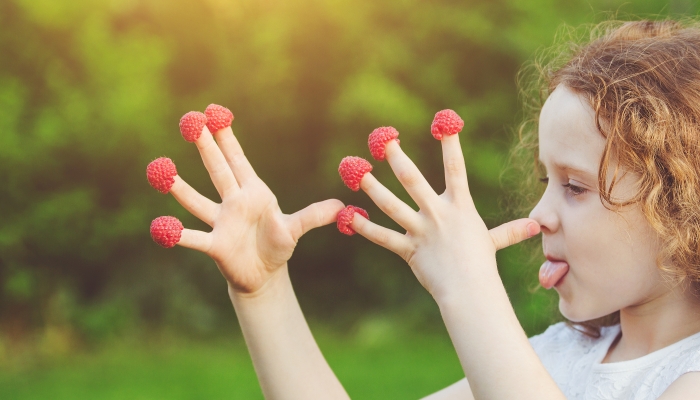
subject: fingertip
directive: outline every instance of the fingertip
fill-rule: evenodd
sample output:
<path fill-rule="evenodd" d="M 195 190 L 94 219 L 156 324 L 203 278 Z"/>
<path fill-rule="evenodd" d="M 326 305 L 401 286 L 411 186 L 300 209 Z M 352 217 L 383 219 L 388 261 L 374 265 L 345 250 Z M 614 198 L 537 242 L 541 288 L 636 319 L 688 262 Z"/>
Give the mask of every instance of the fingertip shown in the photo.
<path fill-rule="evenodd" d="M 172 248 L 179 242 L 184 228 L 181 222 L 176 217 L 168 216 L 162 216 L 152 220 L 150 227 L 150 233 L 152 238 L 156 243 L 165 248 Z"/>
<path fill-rule="evenodd" d="M 170 191 L 175 181 L 174 178 L 177 174 L 177 170 L 175 164 L 170 158 L 164 157 L 159 157 L 147 165 L 147 178 L 150 185 L 155 189 L 161 193 L 166 194 Z"/>
<path fill-rule="evenodd" d="M 234 116 L 231 111 L 227 108 L 220 105 L 215 104 L 211 104 L 206 108 L 205 113 L 207 120 L 207 126 L 211 132 L 216 132 L 222 129 L 230 126 L 234 118 Z"/>
<path fill-rule="evenodd" d="M 179 123 L 180 133 L 187 142 L 196 142 L 202 133 L 202 128 L 206 126 L 207 122 L 207 118 L 205 114 L 197 111 L 191 111 L 182 116 Z"/>
<path fill-rule="evenodd" d="M 436 140 L 441 140 L 448 136 L 456 135 L 458 133 L 464 128 L 464 122 L 456 112 L 450 109 L 446 109 L 437 112 L 431 125 L 431 133 Z"/>
<path fill-rule="evenodd" d="M 338 214 L 343 211 L 346 207 L 344 203 L 337 199 L 330 199 L 319 202 L 317 205 L 321 207 L 323 218 L 323 225 L 329 224 L 337 221 Z"/>
<path fill-rule="evenodd" d="M 530 238 L 540 233 L 541 232 L 541 228 L 538 222 L 530 222 L 526 227 L 526 229 L 528 234 L 528 238 Z"/>
<path fill-rule="evenodd" d="M 331 209 L 335 209 L 335 210 L 339 211 L 345 208 L 345 204 L 341 201 L 337 199 L 328 199 L 326 201 Z"/>
<path fill-rule="evenodd" d="M 356 230 L 351 227 L 355 221 L 355 217 L 358 213 L 363 219 L 369 219 L 368 213 L 364 209 L 352 205 L 348 205 L 338 213 L 336 218 L 337 222 L 337 227 L 340 232 L 349 236 L 355 235 Z"/>
<path fill-rule="evenodd" d="M 347 187 L 354 191 L 359 191 L 361 182 L 365 175 L 373 169 L 371 163 L 363 158 L 354 156 L 347 156 L 342 159 L 338 168 L 338 171 L 342 180 Z"/>
<path fill-rule="evenodd" d="M 385 159 L 385 149 L 388 142 L 394 140 L 398 141 L 399 132 L 393 127 L 388 126 L 377 128 L 370 133 L 368 140 L 368 145 L 370 152 L 375 160 L 382 161 Z"/>

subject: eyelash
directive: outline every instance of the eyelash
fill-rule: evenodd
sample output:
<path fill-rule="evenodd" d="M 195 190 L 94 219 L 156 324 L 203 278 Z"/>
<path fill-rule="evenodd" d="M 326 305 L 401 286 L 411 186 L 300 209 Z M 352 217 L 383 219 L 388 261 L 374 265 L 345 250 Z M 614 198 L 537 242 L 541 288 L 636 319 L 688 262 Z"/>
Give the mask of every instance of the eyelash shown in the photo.
<path fill-rule="evenodd" d="M 566 188 L 569 193 L 573 196 L 577 196 L 582 194 L 586 192 L 588 190 L 587 189 L 576 186 L 569 183 L 568 183 L 561 185 Z M 543 177 L 545 178 L 539 178 L 540 182 L 546 183 L 550 182 L 548 177 Z"/>

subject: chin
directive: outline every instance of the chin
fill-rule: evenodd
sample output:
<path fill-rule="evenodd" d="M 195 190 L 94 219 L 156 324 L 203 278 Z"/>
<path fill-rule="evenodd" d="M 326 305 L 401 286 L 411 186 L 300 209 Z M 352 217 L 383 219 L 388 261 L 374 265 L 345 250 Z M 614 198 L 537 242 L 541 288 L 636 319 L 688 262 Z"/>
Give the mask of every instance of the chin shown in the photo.
<path fill-rule="evenodd" d="M 597 309 L 589 302 L 587 304 L 575 305 L 562 299 L 560 295 L 559 304 L 559 310 L 562 315 L 571 322 L 578 323 L 597 319 L 611 314 L 614 310 L 612 311 Z"/>

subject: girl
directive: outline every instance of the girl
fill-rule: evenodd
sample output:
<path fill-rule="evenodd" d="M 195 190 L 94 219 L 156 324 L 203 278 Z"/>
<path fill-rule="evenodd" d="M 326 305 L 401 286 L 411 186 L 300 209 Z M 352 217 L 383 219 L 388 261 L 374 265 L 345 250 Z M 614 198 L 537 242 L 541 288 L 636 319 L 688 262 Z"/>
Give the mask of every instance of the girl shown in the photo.
<path fill-rule="evenodd" d="M 529 217 L 488 230 L 476 210 L 470 195 L 458 134 L 441 139 L 447 190 L 438 196 L 394 140 L 387 144 L 385 156 L 399 180 L 421 209 L 417 212 L 397 198 L 368 172 L 359 184 L 378 206 L 408 232 L 402 234 L 377 225 L 356 214 L 351 226 L 356 232 L 403 257 L 439 307 L 465 373 L 466 378 L 434 394 L 427 399 L 696 399 L 700 390 L 700 168 L 700 28 L 672 22 L 643 22 L 601 25 L 598 38 L 574 50 L 563 65 L 543 68 L 545 103 L 541 108 L 537 133 L 522 135 L 524 149 L 534 139 L 538 144 L 537 160 L 544 166 L 546 190 Z M 340 399 L 349 398 L 319 351 L 296 300 L 287 272 L 287 262 L 299 238 L 308 230 L 333 222 L 343 203 L 329 199 L 287 216 L 280 211 L 274 195 L 253 171 L 229 126 L 210 134 L 206 127 L 196 142 L 211 177 L 223 200 L 220 205 L 208 200 L 177 177 L 171 191 L 185 208 L 214 228 L 208 233 L 184 229 L 179 244 L 209 254 L 224 276 L 265 397 L 277 399 Z M 540 271 L 540 284 L 558 291 L 560 311 L 570 322 L 551 325 L 544 333 L 528 340 L 515 315 L 497 271 L 495 251 L 542 232 L 546 260 Z"/>

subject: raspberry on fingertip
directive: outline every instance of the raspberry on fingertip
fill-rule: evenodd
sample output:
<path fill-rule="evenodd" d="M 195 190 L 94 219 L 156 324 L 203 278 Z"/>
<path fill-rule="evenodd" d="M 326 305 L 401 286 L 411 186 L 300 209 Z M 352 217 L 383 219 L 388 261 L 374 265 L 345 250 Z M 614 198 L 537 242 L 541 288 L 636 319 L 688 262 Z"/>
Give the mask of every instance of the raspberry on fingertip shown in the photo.
<path fill-rule="evenodd" d="M 352 205 L 348 205 L 348 206 L 339 212 L 337 216 L 337 226 L 340 232 L 350 236 L 356 233 L 349 225 L 352 223 L 354 215 L 356 212 L 358 213 L 367 219 L 369 219 L 368 213 L 363 209 Z"/>
<path fill-rule="evenodd" d="M 360 188 L 360 182 L 365 174 L 372 170 L 372 165 L 366 160 L 360 157 L 349 156 L 342 159 L 338 170 L 341 177 L 346 186 L 347 186 L 352 190 L 357 192 Z"/>
<path fill-rule="evenodd" d="M 202 132 L 203 127 L 207 124 L 207 117 L 202 112 L 192 111 L 187 113 L 181 118 L 179 123 L 180 131 L 184 139 L 189 142 L 195 142 L 200 136 Z"/>
<path fill-rule="evenodd" d="M 446 109 L 436 113 L 433 121 L 431 125 L 431 132 L 434 138 L 438 140 L 442 139 L 443 135 L 453 135 L 459 133 L 464 126 L 464 122 L 454 110 Z"/>
<path fill-rule="evenodd" d="M 152 238 L 156 243 L 165 248 L 172 248 L 180 241 L 182 232 L 184 228 L 182 223 L 176 217 L 168 216 L 162 216 L 153 220 L 150 227 L 150 233 Z"/>
<path fill-rule="evenodd" d="M 174 178 L 177 174 L 176 167 L 172 160 L 166 157 L 160 157 L 150 163 L 147 167 L 147 178 L 151 186 L 155 189 L 164 194 L 168 193 L 174 183 Z"/>
<path fill-rule="evenodd" d="M 387 127 L 381 127 L 377 128 L 369 135 L 368 144 L 370 151 L 374 159 L 378 161 L 383 161 L 385 158 L 385 152 L 386 144 L 392 140 L 396 140 L 399 144 L 399 138 L 398 140 L 399 133 L 394 127 L 389 126 Z"/>
<path fill-rule="evenodd" d="M 211 104 L 206 108 L 205 113 L 207 120 L 206 124 L 209 130 L 212 134 L 223 128 L 231 126 L 234 117 L 232 113 L 228 108 L 215 104 Z"/>

